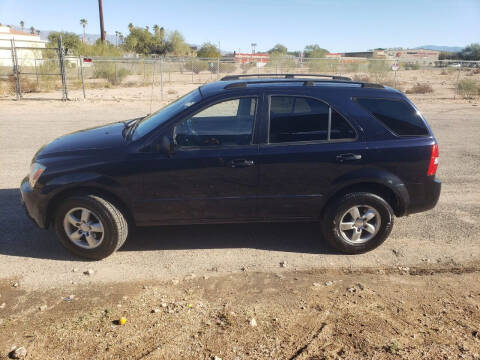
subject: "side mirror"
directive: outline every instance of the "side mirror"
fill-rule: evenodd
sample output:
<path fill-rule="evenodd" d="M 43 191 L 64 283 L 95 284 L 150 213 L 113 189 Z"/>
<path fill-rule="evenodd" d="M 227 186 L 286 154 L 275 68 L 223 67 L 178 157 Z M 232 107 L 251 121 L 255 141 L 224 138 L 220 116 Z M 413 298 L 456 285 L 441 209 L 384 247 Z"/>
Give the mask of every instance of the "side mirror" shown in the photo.
<path fill-rule="evenodd" d="M 174 146 L 173 142 L 170 137 L 166 136 L 162 136 L 159 140 L 159 142 L 155 144 L 155 151 L 163 153 L 169 156 L 174 152 Z"/>

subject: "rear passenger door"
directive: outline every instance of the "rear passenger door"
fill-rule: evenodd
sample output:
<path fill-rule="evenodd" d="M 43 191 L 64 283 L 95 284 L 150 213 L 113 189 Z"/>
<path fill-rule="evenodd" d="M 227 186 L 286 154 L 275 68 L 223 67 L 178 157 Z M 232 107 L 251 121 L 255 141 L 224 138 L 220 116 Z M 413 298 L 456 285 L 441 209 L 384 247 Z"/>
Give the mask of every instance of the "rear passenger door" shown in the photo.
<path fill-rule="evenodd" d="M 332 182 L 342 174 L 360 166 L 366 145 L 359 139 L 357 132 L 341 113 L 322 100 L 303 95 L 271 93 L 267 95 L 268 107 L 265 112 L 266 121 L 265 128 L 266 137 L 260 146 L 258 163 L 259 167 L 259 184 L 257 213 L 260 218 L 280 219 L 285 218 L 305 219 L 318 217 L 324 194 L 331 186 Z"/>

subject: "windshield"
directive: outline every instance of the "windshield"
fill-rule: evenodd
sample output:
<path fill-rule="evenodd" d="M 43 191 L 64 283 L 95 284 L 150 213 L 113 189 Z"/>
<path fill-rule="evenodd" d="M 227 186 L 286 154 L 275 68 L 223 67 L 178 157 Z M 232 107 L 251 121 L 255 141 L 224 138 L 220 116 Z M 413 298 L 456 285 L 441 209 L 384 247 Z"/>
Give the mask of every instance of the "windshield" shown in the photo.
<path fill-rule="evenodd" d="M 196 89 L 191 92 L 185 95 L 176 101 L 170 104 L 156 112 L 144 118 L 137 124 L 135 129 L 132 135 L 132 140 L 136 140 L 144 136 L 180 112 L 195 104 L 201 99 L 201 95 L 198 89 Z"/>

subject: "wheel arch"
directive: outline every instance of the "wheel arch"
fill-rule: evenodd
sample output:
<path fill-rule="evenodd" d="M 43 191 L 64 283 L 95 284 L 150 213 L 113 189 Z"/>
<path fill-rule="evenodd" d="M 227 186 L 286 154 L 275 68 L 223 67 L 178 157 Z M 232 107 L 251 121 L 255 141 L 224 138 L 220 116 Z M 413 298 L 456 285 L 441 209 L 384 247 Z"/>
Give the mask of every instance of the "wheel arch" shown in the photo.
<path fill-rule="evenodd" d="M 72 196 L 91 195 L 95 195 L 103 198 L 114 204 L 116 206 L 125 214 L 128 222 L 134 224 L 135 222 L 133 213 L 125 201 L 118 195 L 108 190 L 99 187 L 91 186 L 77 186 L 62 190 L 53 196 L 48 202 L 46 216 L 46 225 L 47 227 L 53 224 L 57 207 L 61 204 L 62 200 Z"/>
<path fill-rule="evenodd" d="M 321 212 L 322 219 L 327 208 L 338 198 L 349 193 L 358 192 L 369 192 L 379 196 L 389 203 L 393 210 L 396 216 L 403 216 L 406 212 L 406 205 L 404 197 L 401 195 L 391 187 L 381 182 L 379 182 L 368 180 L 345 185 L 338 188 L 329 195 L 324 202 Z"/>

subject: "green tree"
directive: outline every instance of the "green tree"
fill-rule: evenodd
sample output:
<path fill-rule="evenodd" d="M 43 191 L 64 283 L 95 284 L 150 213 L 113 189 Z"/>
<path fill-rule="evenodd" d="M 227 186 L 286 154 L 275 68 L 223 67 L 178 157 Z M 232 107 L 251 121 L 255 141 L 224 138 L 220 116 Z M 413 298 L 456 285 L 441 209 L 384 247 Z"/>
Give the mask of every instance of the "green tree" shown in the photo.
<path fill-rule="evenodd" d="M 162 43 L 165 41 L 165 30 L 162 26 L 159 31 L 159 37 Z"/>
<path fill-rule="evenodd" d="M 177 56 L 184 56 L 189 54 L 190 52 L 190 47 L 185 41 L 183 36 L 180 32 L 175 30 L 169 34 L 166 44 L 166 46 L 167 52 Z"/>
<path fill-rule="evenodd" d="M 321 48 L 318 44 L 314 44 L 312 45 L 307 45 L 304 50 L 304 57 L 307 58 L 321 58 L 325 57 L 325 55 L 329 53 L 329 51 L 323 48 Z"/>
<path fill-rule="evenodd" d="M 35 34 L 35 29 L 32 25 L 29 30 L 30 30 L 30 32 L 32 35 Z"/>
<path fill-rule="evenodd" d="M 81 44 L 79 37 L 75 33 L 69 32 L 50 32 L 48 36 L 49 44 L 50 47 L 58 47 L 58 40 L 60 36 L 62 36 L 62 40 L 64 48 L 65 48 L 66 52 L 70 52 L 76 54 L 78 53 L 78 50 Z"/>
<path fill-rule="evenodd" d="M 461 58 L 465 60 L 480 60 L 480 43 L 472 43 L 464 48 L 460 53 Z"/>
<path fill-rule="evenodd" d="M 128 50 L 140 54 L 148 55 L 153 52 L 157 44 L 152 34 L 145 28 L 135 27 L 131 27 L 129 35 L 125 39 L 124 47 Z"/>
<path fill-rule="evenodd" d="M 218 48 L 213 44 L 209 42 L 205 42 L 200 48 L 197 53 L 197 57 L 202 58 L 215 58 L 220 57 L 220 52 Z"/>
<path fill-rule="evenodd" d="M 287 47 L 281 44 L 276 44 L 273 48 L 268 51 L 269 54 L 273 56 L 283 56 L 287 55 Z"/>
<path fill-rule="evenodd" d="M 23 20 L 21 21 L 20 22 L 20 26 L 22 31 L 24 31 L 24 26 L 25 24 Z"/>

